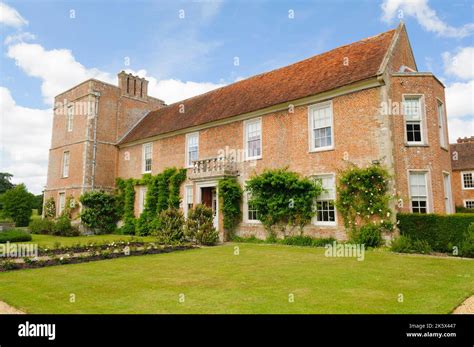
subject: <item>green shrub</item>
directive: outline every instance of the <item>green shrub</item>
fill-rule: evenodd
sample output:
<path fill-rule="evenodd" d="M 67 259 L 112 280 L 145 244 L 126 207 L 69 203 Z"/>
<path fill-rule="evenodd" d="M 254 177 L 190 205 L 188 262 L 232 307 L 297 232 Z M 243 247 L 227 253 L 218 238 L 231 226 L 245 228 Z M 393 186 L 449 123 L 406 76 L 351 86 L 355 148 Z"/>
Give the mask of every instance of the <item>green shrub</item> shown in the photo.
<path fill-rule="evenodd" d="M 243 191 L 240 185 L 236 179 L 232 177 L 228 177 L 223 179 L 219 181 L 218 187 L 219 191 L 220 202 L 222 206 L 224 228 L 231 238 L 237 226 L 240 222 L 242 217 L 241 206 Z"/>
<path fill-rule="evenodd" d="M 391 242 L 391 251 L 401 253 L 414 253 L 429 254 L 433 251 L 430 245 L 426 240 L 413 240 L 407 236 L 402 235 Z"/>
<path fill-rule="evenodd" d="M 416 253 L 426 254 L 430 254 L 432 251 L 432 249 L 429 243 L 425 240 L 414 240 L 412 244 L 412 250 Z"/>
<path fill-rule="evenodd" d="M 32 209 L 34 205 L 35 199 L 34 195 L 27 191 L 25 184 L 18 184 L 13 188 L 8 190 L 0 196 L 1 201 L 3 208 L 2 213 L 7 217 L 11 217 L 17 227 L 21 227 L 28 226 L 32 213 Z"/>
<path fill-rule="evenodd" d="M 278 227 L 285 234 L 287 226 L 297 226 L 302 230 L 304 226 L 310 222 L 315 213 L 313 208 L 314 200 L 323 190 L 320 183 L 310 179 L 301 176 L 297 173 L 289 171 L 286 169 L 276 169 L 274 170 L 266 170 L 262 174 L 254 176 L 248 181 L 246 188 L 249 192 L 251 197 L 249 203 L 253 205 L 258 211 L 258 217 L 265 227 L 270 236 L 276 234 L 274 227 Z"/>
<path fill-rule="evenodd" d="M 53 197 L 51 197 L 46 200 L 44 207 L 44 214 L 45 218 L 51 219 L 55 217 L 56 213 L 56 209 L 55 202 Z"/>
<path fill-rule="evenodd" d="M 398 227 L 401 235 L 408 236 L 413 240 L 425 240 L 431 247 L 434 251 L 451 253 L 453 250 L 453 246 L 460 247 L 463 242 L 468 236 L 467 231 L 470 224 L 474 222 L 474 214 L 457 214 L 447 215 L 425 214 L 407 214 L 399 213 L 397 216 L 399 223 Z"/>
<path fill-rule="evenodd" d="M 331 238 L 315 238 L 308 236 L 291 236 L 278 241 L 280 242 L 279 243 L 287 245 L 299 246 L 312 247 L 322 247 L 329 243 L 331 243 L 335 241 L 335 239 Z"/>
<path fill-rule="evenodd" d="M 34 234 L 51 234 L 53 230 L 54 222 L 51 220 L 44 218 L 46 219 L 34 219 L 30 222 L 29 227 L 31 233 Z"/>
<path fill-rule="evenodd" d="M 198 204 L 195 208 L 190 211 L 189 212 L 185 227 L 185 235 L 190 238 L 194 240 L 199 244 L 206 245 L 211 245 L 215 244 L 218 240 L 218 234 L 216 230 L 213 225 L 213 214 L 212 209 L 205 206 L 206 205 Z"/>
<path fill-rule="evenodd" d="M 172 244 L 179 243 L 184 241 L 184 226 L 185 222 L 183 213 L 179 209 L 173 208 L 169 208 L 161 212 L 157 220 L 157 229 L 156 233 L 158 240 L 158 242 L 166 244 Z"/>
<path fill-rule="evenodd" d="M 83 194 L 80 198 L 80 200 L 84 208 L 81 213 L 81 222 L 86 226 L 92 229 L 97 234 L 111 233 L 115 231 L 118 218 L 116 210 L 115 197 L 108 193 L 101 191 L 90 191 Z"/>
<path fill-rule="evenodd" d="M 357 229 L 353 230 L 352 237 L 353 242 L 366 245 L 364 247 L 376 247 L 380 246 L 382 242 L 381 231 L 381 226 L 372 224 L 367 224 Z"/>
<path fill-rule="evenodd" d="M 412 251 L 412 241 L 409 237 L 402 235 L 401 236 L 392 240 L 391 245 L 391 251 L 401 253 L 411 253 Z"/>
<path fill-rule="evenodd" d="M 231 240 L 234 242 L 247 243 L 265 243 L 268 241 L 260 239 L 254 236 L 247 237 L 233 236 Z"/>
<path fill-rule="evenodd" d="M 390 219 L 392 212 L 389 207 L 389 202 L 391 198 L 389 191 L 389 182 L 390 176 L 387 169 L 378 164 L 373 164 L 367 167 L 361 168 L 356 166 L 352 166 L 340 173 L 337 188 L 337 195 L 336 206 L 343 219 L 346 228 L 355 229 L 359 226 L 371 224 L 374 220 L 379 221 Z"/>
<path fill-rule="evenodd" d="M 134 218 L 128 218 L 124 220 L 124 222 L 123 226 L 118 229 L 117 232 L 118 234 L 129 235 L 135 235 L 136 233 L 136 219 Z"/>
<path fill-rule="evenodd" d="M 77 236 L 80 234 L 78 229 L 75 227 L 71 226 L 71 221 L 67 215 L 62 215 L 55 221 L 53 227 L 52 234 L 58 236 Z"/>
<path fill-rule="evenodd" d="M 474 208 L 467 208 L 463 206 L 456 206 L 455 209 L 456 213 L 474 213 Z"/>
<path fill-rule="evenodd" d="M 471 223 L 467 230 L 466 235 L 464 240 L 461 244 L 459 251 L 459 255 L 466 257 L 474 258 L 474 223 Z"/>
<path fill-rule="evenodd" d="M 26 231 L 25 231 L 18 229 L 12 229 L 2 232 L 0 232 L 0 243 L 13 242 L 22 242 L 31 241 L 32 239 L 31 234 Z"/>

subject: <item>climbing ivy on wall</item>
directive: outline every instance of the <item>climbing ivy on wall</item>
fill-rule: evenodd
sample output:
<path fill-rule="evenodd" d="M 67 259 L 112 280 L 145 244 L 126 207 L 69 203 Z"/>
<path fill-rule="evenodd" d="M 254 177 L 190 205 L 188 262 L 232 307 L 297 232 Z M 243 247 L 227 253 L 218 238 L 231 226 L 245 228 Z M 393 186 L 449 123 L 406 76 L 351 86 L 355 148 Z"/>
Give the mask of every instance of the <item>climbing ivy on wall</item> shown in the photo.
<path fill-rule="evenodd" d="M 153 232 L 157 224 L 157 219 L 160 213 L 170 207 L 178 208 L 180 203 L 180 187 L 186 178 L 186 169 L 167 168 L 161 173 L 156 175 L 146 174 L 140 179 L 117 180 L 117 202 L 123 206 L 121 215 L 124 222 L 122 229 L 123 233 L 134 234 L 147 235 Z M 134 217 L 135 185 L 146 186 L 147 190 L 144 209 L 138 219 Z"/>
<path fill-rule="evenodd" d="M 354 231 L 359 228 L 370 223 L 379 224 L 387 229 L 392 229 L 391 220 L 392 212 L 389 207 L 389 202 L 391 198 L 389 192 L 389 182 L 390 176 L 387 170 L 379 164 L 373 164 L 365 168 L 360 168 L 354 165 L 340 173 L 338 182 L 336 207 L 343 217 L 345 227 Z"/>
<path fill-rule="evenodd" d="M 240 185 L 235 178 L 231 177 L 227 177 L 220 180 L 218 185 L 220 201 L 222 207 L 224 228 L 229 235 L 227 236 L 232 236 L 232 234 L 239 223 L 241 219 L 242 215 L 241 210 L 241 206 L 243 191 Z"/>
<path fill-rule="evenodd" d="M 121 229 L 121 232 L 125 234 L 135 234 L 135 226 L 136 222 L 134 214 L 135 188 L 136 180 L 131 178 L 126 180 L 117 177 L 116 184 L 117 189 L 116 196 L 117 210 L 118 216 L 121 216 L 124 224 Z"/>

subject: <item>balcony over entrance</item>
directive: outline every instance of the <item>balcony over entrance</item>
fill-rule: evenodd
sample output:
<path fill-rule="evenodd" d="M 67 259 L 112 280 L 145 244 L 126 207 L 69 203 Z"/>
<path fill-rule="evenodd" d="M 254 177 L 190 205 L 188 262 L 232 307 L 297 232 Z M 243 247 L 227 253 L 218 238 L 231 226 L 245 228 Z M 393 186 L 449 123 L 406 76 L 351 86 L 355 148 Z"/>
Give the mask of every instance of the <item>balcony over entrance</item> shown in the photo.
<path fill-rule="evenodd" d="M 211 158 L 193 161 L 192 171 L 189 175 L 189 178 L 193 180 L 199 180 L 203 179 L 216 178 L 226 176 L 237 176 L 237 168 L 236 163 L 232 157 L 214 157 L 216 158 Z"/>

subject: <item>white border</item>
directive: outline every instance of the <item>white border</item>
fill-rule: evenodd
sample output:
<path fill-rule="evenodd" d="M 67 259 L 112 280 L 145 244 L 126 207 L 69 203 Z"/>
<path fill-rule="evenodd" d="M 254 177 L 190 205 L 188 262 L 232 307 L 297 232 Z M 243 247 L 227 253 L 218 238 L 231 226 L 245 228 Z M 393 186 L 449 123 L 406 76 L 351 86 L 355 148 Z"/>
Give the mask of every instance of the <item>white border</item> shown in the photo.
<path fill-rule="evenodd" d="M 142 145 L 142 169 L 142 173 L 150 173 L 152 172 L 153 164 L 153 142 L 147 142 Z M 150 145 L 151 147 L 151 152 L 150 150 L 151 156 L 151 169 L 148 171 L 146 171 L 145 152 L 145 147 L 147 146 Z"/>
<path fill-rule="evenodd" d="M 426 115 L 425 94 L 409 93 L 407 94 L 402 94 L 402 110 L 403 118 L 404 136 L 405 144 L 408 146 L 428 146 L 428 137 L 426 123 L 427 125 L 426 119 Z M 419 142 L 408 141 L 407 138 L 406 122 L 405 107 L 404 103 L 406 97 L 420 97 L 421 120 L 420 124 L 421 128 L 421 141 Z"/>
<path fill-rule="evenodd" d="M 194 132 L 186 134 L 185 139 L 185 160 L 184 167 L 187 168 L 191 168 L 193 167 L 192 163 L 191 165 L 188 164 L 189 160 L 189 156 L 188 143 L 190 137 L 192 137 L 196 136 L 197 138 L 197 160 L 199 160 L 199 151 L 200 143 L 199 132 Z"/>
<path fill-rule="evenodd" d="M 243 147 L 245 152 L 244 157 L 246 161 L 249 160 L 257 160 L 262 158 L 263 152 L 263 134 L 262 117 L 258 117 L 256 118 L 248 119 L 243 122 L 243 133 L 244 145 Z M 260 154 L 259 156 L 255 156 L 249 157 L 248 154 L 248 138 L 247 127 L 249 124 L 253 124 L 254 123 L 259 123 L 260 125 Z"/>
<path fill-rule="evenodd" d="M 333 104 L 332 100 L 328 100 L 330 101 L 325 101 L 320 103 L 314 104 L 308 106 L 308 138 L 309 152 L 319 152 L 331 150 L 335 149 L 334 125 L 334 119 Z M 313 123 L 313 111 L 319 109 L 325 108 L 329 106 L 331 114 L 331 145 L 329 146 L 314 148 L 314 134 L 312 125 Z"/>

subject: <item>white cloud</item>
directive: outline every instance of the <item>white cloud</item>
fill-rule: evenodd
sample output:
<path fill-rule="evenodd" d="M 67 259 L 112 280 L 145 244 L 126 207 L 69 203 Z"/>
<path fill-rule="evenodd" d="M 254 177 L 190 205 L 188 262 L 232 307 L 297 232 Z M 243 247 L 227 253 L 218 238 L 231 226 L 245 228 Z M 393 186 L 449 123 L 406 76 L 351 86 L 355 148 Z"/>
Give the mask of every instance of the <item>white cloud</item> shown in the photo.
<path fill-rule="evenodd" d="M 455 119 L 448 118 L 449 139 L 450 143 L 455 143 L 457 139 L 461 137 L 461 138 L 473 136 L 474 132 L 474 116 L 467 119 L 453 118 Z"/>
<path fill-rule="evenodd" d="M 23 18 L 16 9 L 13 8 L 2 2 L 0 2 L 0 24 L 17 28 L 21 27 L 28 24 L 28 21 Z"/>
<path fill-rule="evenodd" d="M 146 70 L 143 69 L 138 71 L 130 70 L 126 70 L 126 72 L 146 78 L 149 82 L 148 88 L 149 94 L 163 100 L 168 104 L 183 100 L 223 86 L 226 84 L 219 84 L 208 82 L 196 82 L 188 81 L 184 82 L 176 79 L 159 80 L 153 77 L 148 75 Z"/>
<path fill-rule="evenodd" d="M 447 111 L 449 116 L 455 118 L 470 116 L 468 115 L 474 116 L 474 80 L 466 82 L 455 82 L 447 86 L 445 91 L 447 106 Z"/>
<path fill-rule="evenodd" d="M 441 20 L 433 9 L 429 7 L 428 0 L 384 0 L 381 6 L 383 11 L 382 19 L 387 22 L 391 22 L 395 18 L 403 19 L 406 16 L 414 17 L 425 30 L 436 33 L 441 36 L 462 38 L 471 34 L 474 30 L 474 23 L 470 23 L 458 28 L 451 26 Z"/>
<path fill-rule="evenodd" d="M 21 32 L 19 33 L 7 36 L 4 42 L 5 45 L 9 45 L 14 43 L 28 41 L 36 39 L 36 36 L 32 34 L 29 32 Z"/>
<path fill-rule="evenodd" d="M 474 80 L 466 82 L 456 82 L 447 86 L 445 92 L 448 120 L 448 125 L 450 142 L 453 143 L 457 138 L 466 136 L 468 137 L 474 135 Z"/>
<path fill-rule="evenodd" d="M 61 49 L 45 50 L 40 44 L 24 43 L 19 43 L 8 47 L 7 56 L 15 60 L 16 64 L 29 76 L 40 78 L 42 81 L 41 91 L 46 103 L 52 105 L 54 101 L 54 96 L 89 78 L 96 78 L 111 83 L 117 82 L 109 73 L 103 72 L 94 68 L 88 69 L 76 61 L 71 51 L 66 49 Z"/>
<path fill-rule="evenodd" d="M 444 64 L 445 73 L 456 76 L 461 79 L 474 79 L 474 47 L 472 46 L 470 47 L 464 47 L 458 50 L 454 55 L 449 52 L 444 52 L 442 56 Z"/>
<path fill-rule="evenodd" d="M 9 90 L 4 87 L 0 87 L 0 95 L 1 133 L 1 147 L 2 157 L 1 170 L 14 174 L 14 183 L 24 182 L 33 193 L 40 193 L 46 182 L 47 163 L 50 143 L 53 111 L 50 109 L 36 109 L 28 108 L 17 105 Z"/>

